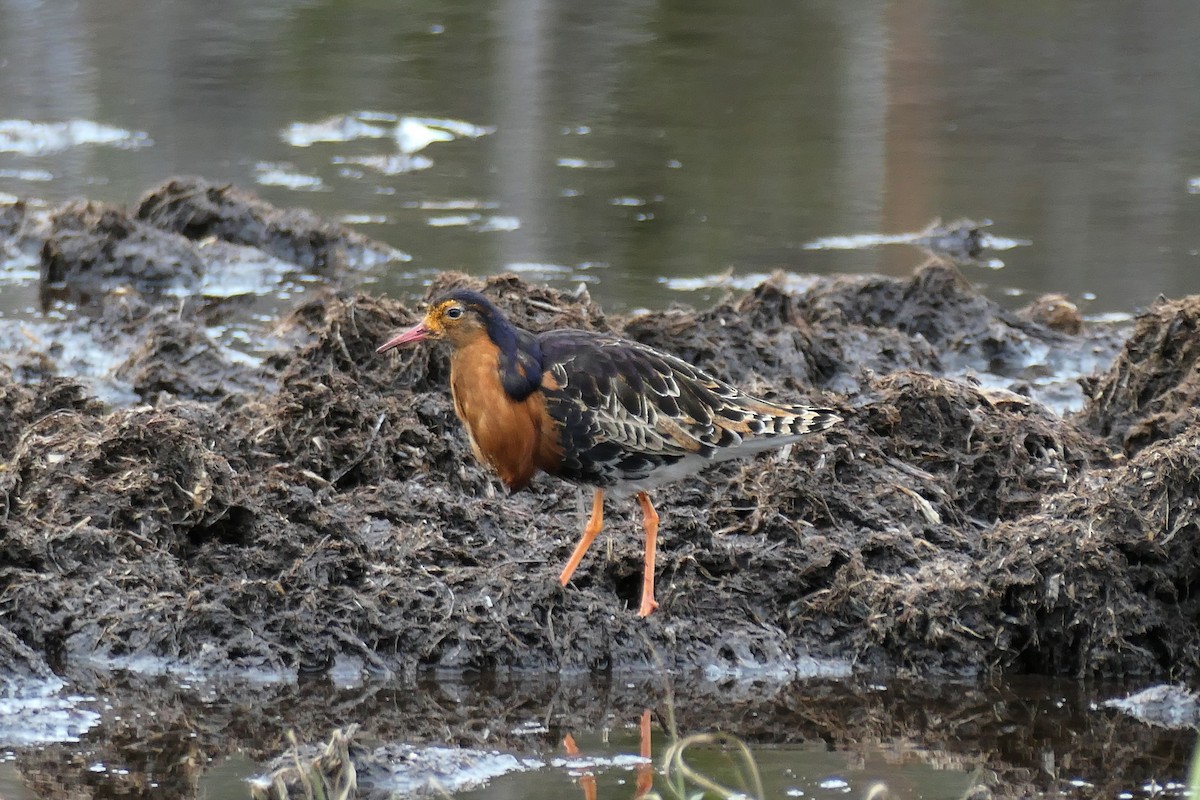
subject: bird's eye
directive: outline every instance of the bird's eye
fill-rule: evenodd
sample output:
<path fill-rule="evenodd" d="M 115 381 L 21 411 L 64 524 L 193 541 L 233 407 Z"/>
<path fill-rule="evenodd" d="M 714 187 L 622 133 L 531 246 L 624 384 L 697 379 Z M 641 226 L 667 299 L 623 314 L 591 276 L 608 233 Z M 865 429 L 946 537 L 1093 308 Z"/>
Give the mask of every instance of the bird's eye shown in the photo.
<path fill-rule="evenodd" d="M 451 319 L 457 319 L 461 317 L 463 313 L 463 309 L 458 306 L 453 306 L 446 310 L 446 316 Z"/>

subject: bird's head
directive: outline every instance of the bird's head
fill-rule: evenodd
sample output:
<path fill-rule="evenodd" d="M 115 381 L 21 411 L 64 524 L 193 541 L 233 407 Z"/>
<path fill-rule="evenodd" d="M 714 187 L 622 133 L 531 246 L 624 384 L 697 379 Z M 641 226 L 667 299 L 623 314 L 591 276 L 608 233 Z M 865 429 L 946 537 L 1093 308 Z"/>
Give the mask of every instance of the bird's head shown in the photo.
<path fill-rule="evenodd" d="M 425 340 L 448 340 L 455 348 L 475 340 L 480 336 L 486 336 L 497 320 L 504 321 L 501 313 L 489 300 L 479 293 L 467 290 L 458 290 L 441 296 L 434 300 L 422 321 L 411 328 L 387 341 L 377 349 L 377 353 L 383 353 L 400 346 Z"/>

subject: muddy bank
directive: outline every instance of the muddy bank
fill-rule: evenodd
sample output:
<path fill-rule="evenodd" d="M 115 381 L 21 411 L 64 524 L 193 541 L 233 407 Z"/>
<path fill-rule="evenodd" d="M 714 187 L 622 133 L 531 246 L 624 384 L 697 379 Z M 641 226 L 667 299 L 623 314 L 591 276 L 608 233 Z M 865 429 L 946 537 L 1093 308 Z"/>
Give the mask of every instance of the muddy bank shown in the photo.
<path fill-rule="evenodd" d="M 641 571 L 633 508 L 610 507 L 611 557 L 599 547 L 565 590 L 554 580 L 583 525 L 579 489 L 547 478 L 511 498 L 472 460 L 447 396 L 445 354 L 427 347 L 380 358 L 373 350 L 391 331 L 416 319 L 417 308 L 342 288 L 340 277 L 371 244 L 227 188 L 175 181 L 149 194 L 134 215 L 116 207 L 70 206 L 40 221 L 8 211 L 6 248 L 38 247 L 47 275 L 84 305 L 45 337 L 69 327 L 115 353 L 106 379 L 123 385 L 129 404 L 104 405 L 70 372 L 71 354 L 50 338 L 12 346 L 0 374 L 0 587 L 0 626 L 37 658 L 67 674 L 80 665 L 137 661 L 293 675 L 335 668 L 414 676 L 424 671 L 624 671 L 666 666 L 734 673 L 787 670 L 804 656 L 871 670 L 975 674 L 992 671 L 1062 675 L 1195 675 L 1200 664 L 1199 628 L 1190 587 L 1198 565 L 1196 501 L 1200 432 L 1193 423 L 1196 297 L 1159 305 L 1140 318 L 1129 341 L 1109 328 L 1057 324 L 1037 308 L 1009 313 L 983 297 L 953 268 L 930 264 L 908 279 L 847 275 L 816 279 L 808 291 L 790 294 L 771 282 L 705 310 L 678 309 L 628 318 L 607 314 L 586 296 L 499 276 L 483 282 L 447 273 L 431 291 L 457 284 L 483 288 L 522 325 L 608 329 L 676 352 L 765 395 L 835 406 L 847 423 L 782 453 L 725 466 L 656 493 L 664 523 L 659 562 L 661 612 L 643 622 L 632 611 Z M 215 237 L 330 272 L 327 290 L 271 325 L 250 360 L 212 342 L 212 327 L 229 313 L 228 301 L 162 291 L 161 281 L 112 283 L 113 277 L 169 263 L 192 282 L 194 237 Z M 1079 393 L 1082 412 L 1062 417 L 1036 400 L 1063 363 L 1105 367 Z"/>

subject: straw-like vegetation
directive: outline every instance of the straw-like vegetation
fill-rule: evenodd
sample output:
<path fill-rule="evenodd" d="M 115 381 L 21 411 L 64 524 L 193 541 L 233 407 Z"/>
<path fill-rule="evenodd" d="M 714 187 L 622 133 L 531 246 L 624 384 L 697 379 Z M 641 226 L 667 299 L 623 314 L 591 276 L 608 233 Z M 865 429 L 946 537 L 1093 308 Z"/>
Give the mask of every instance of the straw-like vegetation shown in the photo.
<path fill-rule="evenodd" d="M 349 753 L 350 744 L 358 726 L 353 724 L 344 729 L 335 730 L 321 753 L 315 757 L 307 759 L 300 754 L 300 746 L 294 734 L 290 732 L 288 736 L 291 743 L 291 762 L 279 767 L 267 777 L 251 784 L 251 797 L 255 800 L 349 800 L 357 796 L 357 772 Z"/>

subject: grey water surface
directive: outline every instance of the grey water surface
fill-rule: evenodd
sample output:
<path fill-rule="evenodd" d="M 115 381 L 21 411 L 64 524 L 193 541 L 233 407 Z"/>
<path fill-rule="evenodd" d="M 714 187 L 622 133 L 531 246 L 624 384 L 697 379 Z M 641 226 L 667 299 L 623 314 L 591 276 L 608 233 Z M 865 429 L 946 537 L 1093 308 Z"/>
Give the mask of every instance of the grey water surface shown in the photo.
<path fill-rule="evenodd" d="M 912 248 L 811 249 L 830 237 L 919 231 L 935 218 L 992 220 L 995 235 L 1031 244 L 999 253 L 1003 270 L 967 269 L 995 298 L 1014 303 L 1046 291 L 1064 292 L 1090 313 L 1130 312 L 1159 296 L 1195 292 L 1200 254 L 1200 59 L 1195 58 L 1200 6 L 1187 0 L 1135 4 L 887 2 L 556 2 L 229 2 L 38 3 L 0 0 L 0 194 L 58 202 L 74 196 L 128 203 L 172 174 L 191 173 L 252 188 L 274 204 L 306 206 L 384 240 L 412 257 L 363 276 L 379 292 L 408 297 L 439 269 L 484 274 L 510 269 L 566 285 L 588 281 L 592 295 L 614 309 L 711 300 L 722 282 L 774 271 L 908 273 L 923 257 Z M 29 310 L 28 273 L 0 274 L 0 314 Z M 125 132 L 52 129 L 72 120 Z"/>

